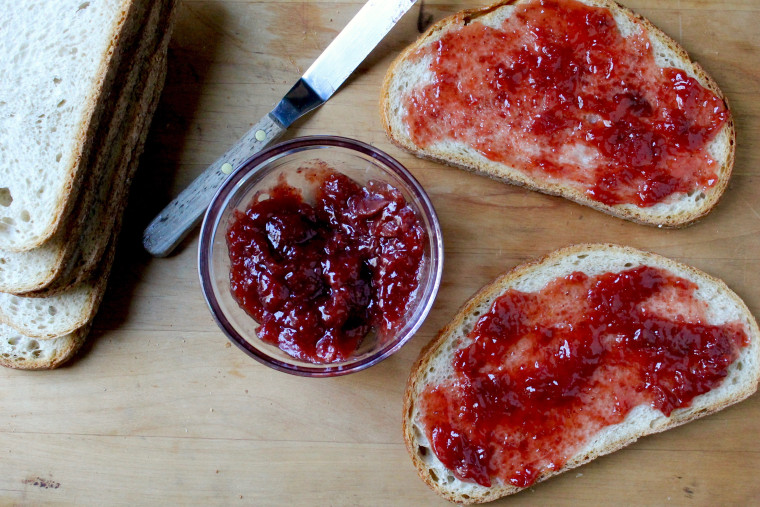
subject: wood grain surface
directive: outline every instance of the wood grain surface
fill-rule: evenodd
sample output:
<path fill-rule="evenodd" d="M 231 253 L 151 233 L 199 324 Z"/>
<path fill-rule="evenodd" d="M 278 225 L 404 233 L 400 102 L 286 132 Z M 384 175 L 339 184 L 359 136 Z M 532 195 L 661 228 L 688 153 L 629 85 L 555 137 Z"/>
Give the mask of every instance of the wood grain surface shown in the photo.
<path fill-rule="evenodd" d="M 402 395 L 408 372 L 420 349 L 476 289 L 513 265 L 575 242 L 611 241 L 651 250 L 693 265 L 725 280 L 746 302 L 755 315 L 760 315 L 760 150 L 760 3 L 755 0 L 623 0 L 685 46 L 718 82 L 729 99 L 737 122 L 738 146 L 733 178 L 721 204 L 702 222 L 682 230 L 663 230 L 627 223 L 558 198 L 541 195 L 411 157 L 392 146 L 385 137 L 377 114 L 381 80 L 392 58 L 417 36 L 418 6 L 414 6 L 330 102 L 289 129 L 285 138 L 316 133 L 354 137 L 379 147 L 404 163 L 427 189 L 440 217 L 445 239 L 444 280 L 436 303 L 422 329 L 400 352 L 369 370 L 337 379 L 304 379 L 269 370 L 231 346 L 215 325 L 202 299 L 196 269 L 197 231 L 185 240 L 178 253 L 166 259 L 152 259 L 141 249 L 141 231 L 157 212 L 271 108 L 360 7 L 361 1 L 184 0 L 171 46 L 167 83 L 135 184 L 109 289 L 86 348 L 69 366 L 53 372 L 0 371 L 0 504 L 391 505 L 445 505 L 418 479 L 403 445 L 400 426 Z M 760 398 L 756 395 L 741 404 L 678 429 L 643 439 L 632 446 L 496 504 L 512 505 L 748 505 L 760 502 L 760 438 Z M 482 0 L 425 0 L 425 12 L 436 20 L 459 9 L 487 4 Z"/>

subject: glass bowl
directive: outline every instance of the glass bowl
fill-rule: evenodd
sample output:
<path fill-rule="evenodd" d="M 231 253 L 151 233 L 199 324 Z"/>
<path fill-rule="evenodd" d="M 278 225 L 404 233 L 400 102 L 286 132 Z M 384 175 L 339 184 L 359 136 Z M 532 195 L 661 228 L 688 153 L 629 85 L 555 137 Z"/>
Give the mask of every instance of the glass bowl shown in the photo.
<path fill-rule="evenodd" d="M 200 280 L 204 296 L 216 322 L 231 341 L 251 357 L 275 369 L 300 376 L 325 377 L 342 375 L 358 371 L 373 365 L 393 354 L 414 335 L 431 309 L 441 281 L 443 258 L 443 240 L 437 216 L 427 194 L 413 176 L 395 159 L 371 146 L 355 140 L 330 136 L 311 136 L 286 141 L 259 153 L 242 165 L 226 180 L 213 199 L 205 216 L 201 231 L 198 260 Z M 245 211 L 258 192 L 264 194 L 284 177 L 290 185 L 302 189 L 306 201 L 313 186 L 298 169 L 319 161 L 363 185 L 372 180 L 384 181 L 398 189 L 415 212 L 427 235 L 418 287 L 405 318 L 398 325 L 395 333 L 380 340 L 374 332 L 366 337 L 357 351 L 348 359 L 342 362 L 322 364 L 299 360 L 257 337 L 255 331 L 259 324 L 237 304 L 230 290 L 230 263 L 226 234 L 235 210 Z"/>

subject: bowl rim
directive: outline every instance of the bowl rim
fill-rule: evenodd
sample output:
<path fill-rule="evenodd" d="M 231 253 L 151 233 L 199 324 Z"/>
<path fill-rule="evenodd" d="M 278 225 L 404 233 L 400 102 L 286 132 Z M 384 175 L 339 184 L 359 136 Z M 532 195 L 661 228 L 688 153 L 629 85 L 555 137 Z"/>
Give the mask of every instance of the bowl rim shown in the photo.
<path fill-rule="evenodd" d="M 230 341 L 252 358 L 276 370 L 299 376 L 322 378 L 340 376 L 360 371 L 380 362 L 395 353 L 414 336 L 427 317 L 435 301 L 442 279 L 444 249 L 442 232 L 437 214 L 427 193 L 418 181 L 402 164 L 381 150 L 361 141 L 340 136 L 316 135 L 296 138 L 282 142 L 265 149 L 242 162 L 222 184 L 215 194 L 204 216 L 198 248 L 198 270 L 202 293 L 216 323 Z M 416 321 L 404 334 L 397 337 L 386 346 L 356 362 L 336 366 L 314 365 L 296 365 L 275 358 L 254 347 L 236 331 L 224 314 L 215 296 L 211 276 L 210 247 L 229 196 L 236 190 L 240 182 L 255 175 L 262 170 L 270 159 L 291 151 L 301 151 L 324 147 L 338 147 L 357 152 L 375 159 L 388 170 L 396 174 L 409 188 L 419 202 L 420 213 L 427 215 L 431 226 L 426 231 L 431 237 L 432 250 L 430 257 L 430 268 L 433 273 L 432 287 L 427 298 L 419 301 L 423 306 Z"/>

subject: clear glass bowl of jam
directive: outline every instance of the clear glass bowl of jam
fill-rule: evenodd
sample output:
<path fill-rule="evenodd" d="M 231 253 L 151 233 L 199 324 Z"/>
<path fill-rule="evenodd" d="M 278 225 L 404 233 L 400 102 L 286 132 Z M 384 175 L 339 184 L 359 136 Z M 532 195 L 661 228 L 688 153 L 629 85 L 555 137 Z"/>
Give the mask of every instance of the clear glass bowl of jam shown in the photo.
<path fill-rule="evenodd" d="M 199 272 L 202 290 L 213 316 L 225 335 L 248 355 L 277 370 L 303 376 L 330 377 L 362 370 L 390 356 L 413 336 L 430 311 L 440 284 L 443 260 L 443 240 L 437 216 L 426 192 L 405 167 L 388 155 L 362 142 L 329 135 L 292 139 L 261 152 L 237 169 L 218 190 L 204 218 L 199 245 Z"/>

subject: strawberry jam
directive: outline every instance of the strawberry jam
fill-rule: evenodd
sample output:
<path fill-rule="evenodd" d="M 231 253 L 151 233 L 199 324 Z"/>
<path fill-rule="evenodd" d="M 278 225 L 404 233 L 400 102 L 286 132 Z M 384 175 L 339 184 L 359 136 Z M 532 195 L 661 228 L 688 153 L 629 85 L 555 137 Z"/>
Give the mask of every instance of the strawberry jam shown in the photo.
<path fill-rule="evenodd" d="M 749 340 L 740 322 L 707 325 L 706 304 L 694 296 L 697 285 L 662 269 L 643 266 L 616 273 L 591 276 L 578 272 L 553 280 L 538 292 L 527 293 L 509 289 L 481 316 L 468 336 L 467 345 L 454 354 L 452 378 L 441 384 L 428 386 L 421 394 L 420 414 L 434 453 L 459 478 L 490 487 L 493 476 L 520 488 L 532 485 L 540 475 L 560 468 L 600 429 L 623 421 L 632 408 L 645 404 L 669 416 L 676 409 L 690 406 L 693 399 L 719 385 Z"/>
<path fill-rule="evenodd" d="M 316 185 L 314 205 L 305 202 L 300 191 L 281 180 L 277 186 L 267 191 L 268 199 L 257 195 L 244 213 L 237 211 L 227 232 L 227 241 L 231 264 L 230 280 L 233 296 L 244 310 L 260 324 L 256 331 L 259 338 L 278 347 L 295 358 L 316 363 L 338 362 L 348 359 L 374 327 L 380 340 L 394 331 L 404 318 L 414 298 L 422 262 L 426 234 L 415 213 L 398 190 L 387 183 L 371 180 L 364 188 L 343 174 L 328 170 L 306 174 Z"/>
<path fill-rule="evenodd" d="M 572 186 L 594 200 L 608 205 L 629 204 L 647 208 L 674 195 L 705 190 L 715 185 L 718 167 L 706 148 L 728 120 L 729 114 L 724 101 L 680 69 L 657 67 L 651 44 L 642 27 L 637 33 L 623 38 L 609 9 L 587 6 L 573 0 L 536 0 L 522 5 L 498 27 L 489 27 L 474 20 L 419 51 L 412 57 L 429 59 L 430 79 L 410 93 L 405 102 L 405 120 L 410 137 L 418 146 L 427 147 L 439 141 L 453 140 L 465 143 L 489 159 L 515 167 L 535 177 Z"/>

